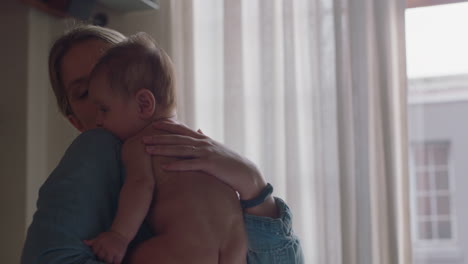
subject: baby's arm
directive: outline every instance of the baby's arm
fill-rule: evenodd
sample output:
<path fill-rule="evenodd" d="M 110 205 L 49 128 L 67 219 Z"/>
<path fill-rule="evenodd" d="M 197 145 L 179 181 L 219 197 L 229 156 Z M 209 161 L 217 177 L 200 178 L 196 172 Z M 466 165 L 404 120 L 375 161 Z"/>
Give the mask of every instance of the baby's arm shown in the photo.
<path fill-rule="evenodd" d="M 126 179 L 120 193 L 118 209 L 116 216 L 109 231 L 102 233 L 96 238 L 89 241 L 84 241 L 87 245 L 91 246 L 95 254 L 102 260 L 112 263 L 120 263 L 124 256 L 129 243 L 135 236 L 139 228 L 147 215 L 153 196 L 154 186 L 155 184 L 152 169 L 151 157 L 145 153 L 144 146 L 139 139 L 135 138 L 126 141 L 122 148 L 122 160 L 126 169 Z"/>

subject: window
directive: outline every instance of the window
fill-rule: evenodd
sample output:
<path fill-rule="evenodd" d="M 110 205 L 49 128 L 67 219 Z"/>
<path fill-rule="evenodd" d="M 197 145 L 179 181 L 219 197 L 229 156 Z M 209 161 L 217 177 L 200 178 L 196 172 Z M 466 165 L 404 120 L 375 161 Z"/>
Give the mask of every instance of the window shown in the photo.
<path fill-rule="evenodd" d="M 405 18 L 408 89 L 408 119 L 409 157 L 411 184 L 411 215 L 413 264 L 468 264 L 468 214 L 466 208 L 468 197 L 468 181 L 466 175 L 468 171 L 468 121 L 466 117 L 468 112 L 468 48 L 468 35 L 464 33 L 468 25 L 468 1 L 457 1 L 422 0 L 408 2 L 410 8 L 406 10 Z"/>
<path fill-rule="evenodd" d="M 415 190 L 414 190 L 416 205 L 416 209 L 414 215 L 416 224 L 415 229 L 417 233 L 417 240 L 424 241 L 451 240 L 453 236 L 453 227 L 451 213 L 451 205 L 449 165 L 449 158 L 450 144 L 445 140 L 440 142 L 426 142 L 413 144 L 412 149 L 413 171 L 412 176 L 415 181 Z"/>

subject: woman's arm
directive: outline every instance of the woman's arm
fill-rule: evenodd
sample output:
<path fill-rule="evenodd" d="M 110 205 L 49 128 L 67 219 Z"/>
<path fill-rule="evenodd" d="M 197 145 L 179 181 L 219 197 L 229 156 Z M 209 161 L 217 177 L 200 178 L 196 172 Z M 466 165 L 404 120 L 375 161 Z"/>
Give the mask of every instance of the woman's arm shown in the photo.
<path fill-rule="evenodd" d="M 102 263 L 97 261 L 92 252 L 82 241 L 93 237 L 109 228 L 115 213 L 116 204 L 123 179 L 119 162 L 120 148 L 120 141 L 111 134 L 103 130 L 93 130 L 84 133 L 77 137 L 73 143 L 68 149 L 59 164 L 40 189 L 37 207 L 32 223 L 29 227 L 22 254 L 21 263 L 25 264 L 36 263 L 60 264 L 75 263 Z"/>

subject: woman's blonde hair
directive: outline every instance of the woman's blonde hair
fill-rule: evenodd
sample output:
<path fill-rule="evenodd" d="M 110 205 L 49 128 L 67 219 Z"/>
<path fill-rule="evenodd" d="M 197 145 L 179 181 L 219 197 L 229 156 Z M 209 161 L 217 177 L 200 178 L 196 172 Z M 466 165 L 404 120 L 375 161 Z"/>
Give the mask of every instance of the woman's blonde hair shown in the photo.
<path fill-rule="evenodd" d="M 66 33 L 56 40 L 49 54 L 49 74 L 51 83 L 57 102 L 60 112 L 65 116 L 73 114 L 73 112 L 69 103 L 62 78 L 61 68 L 62 60 L 66 53 L 75 45 L 81 42 L 94 39 L 104 41 L 112 45 L 122 42 L 127 38 L 124 35 L 114 30 L 106 28 L 90 25 L 78 25 L 66 32 Z"/>

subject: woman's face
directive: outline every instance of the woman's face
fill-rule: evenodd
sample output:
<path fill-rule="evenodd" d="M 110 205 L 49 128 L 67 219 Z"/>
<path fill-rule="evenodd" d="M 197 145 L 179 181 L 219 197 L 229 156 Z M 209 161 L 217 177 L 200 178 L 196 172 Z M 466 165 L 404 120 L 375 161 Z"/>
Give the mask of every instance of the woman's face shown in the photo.
<path fill-rule="evenodd" d="M 87 83 L 88 77 L 94 66 L 105 51 L 112 45 L 102 40 L 87 40 L 74 45 L 63 57 L 60 71 L 65 91 L 73 113 L 72 115 L 67 116 L 68 120 L 81 132 L 97 127 L 95 121 L 98 107 L 89 100 Z"/>

